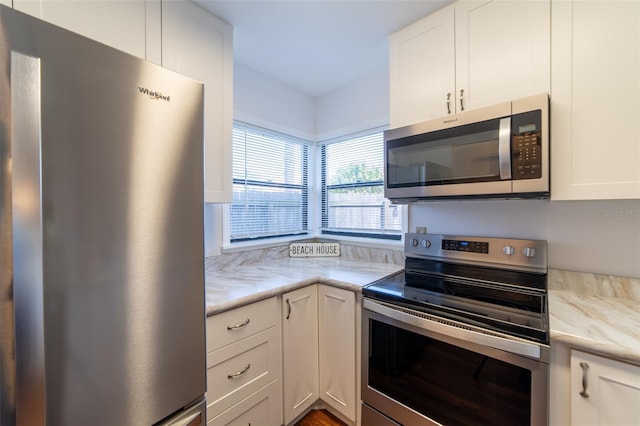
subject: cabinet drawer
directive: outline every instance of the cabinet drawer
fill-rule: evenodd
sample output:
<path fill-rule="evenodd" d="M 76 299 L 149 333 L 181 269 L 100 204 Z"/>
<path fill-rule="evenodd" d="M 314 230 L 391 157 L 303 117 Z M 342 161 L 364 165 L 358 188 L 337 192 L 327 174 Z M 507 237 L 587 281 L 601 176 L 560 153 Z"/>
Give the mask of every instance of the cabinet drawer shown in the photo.
<path fill-rule="evenodd" d="M 281 376 L 281 366 L 279 330 L 277 327 L 272 327 L 267 330 L 260 332 L 241 341 L 207 354 L 207 418 L 213 418 L 258 390 Z"/>
<path fill-rule="evenodd" d="M 207 426 L 221 426 L 272 425 L 274 426 L 282 424 L 282 397 L 281 382 L 278 380 L 266 386 L 219 415 L 207 422 Z"/>
<path fill-rule="evenodd" d="M 274 296 L 273 298 L 268 299 L 215 315 L 207 318 L 206 326 L 207 342 L 207 352 L 211 352 L 221 348 L 276 325 L 279 319 L 277 304 L 277 300 Z"/>

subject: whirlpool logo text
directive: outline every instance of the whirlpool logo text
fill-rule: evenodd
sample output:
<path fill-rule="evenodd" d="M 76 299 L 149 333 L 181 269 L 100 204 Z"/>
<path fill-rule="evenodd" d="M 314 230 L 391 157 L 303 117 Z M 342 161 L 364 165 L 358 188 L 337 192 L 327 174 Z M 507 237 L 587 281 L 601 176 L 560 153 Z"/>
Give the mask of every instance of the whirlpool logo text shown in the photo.
<path fill-rule="evenodd" d="M 138 85 L 139 92 L 150 97 L 150 99 L 159 100 L 163 100 L 169 102 L 170 102 L 170 96 L 166 96 L 160 92 L 156 91 L 153 91 L 143 87 L 139 86 Z"/>

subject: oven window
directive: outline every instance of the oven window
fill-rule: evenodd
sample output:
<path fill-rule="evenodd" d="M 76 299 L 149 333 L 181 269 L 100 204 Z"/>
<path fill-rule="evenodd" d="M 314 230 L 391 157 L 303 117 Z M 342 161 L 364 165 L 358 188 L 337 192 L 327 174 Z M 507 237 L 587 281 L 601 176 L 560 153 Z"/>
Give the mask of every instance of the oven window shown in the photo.
<path fill-rule="evenodd" d="M 460 425 L 529 425 L 531 416 L 531 372 L 523 368 L 377 321 L 370 319 L 369 386 L 434 420 L 447 426 Z"/>

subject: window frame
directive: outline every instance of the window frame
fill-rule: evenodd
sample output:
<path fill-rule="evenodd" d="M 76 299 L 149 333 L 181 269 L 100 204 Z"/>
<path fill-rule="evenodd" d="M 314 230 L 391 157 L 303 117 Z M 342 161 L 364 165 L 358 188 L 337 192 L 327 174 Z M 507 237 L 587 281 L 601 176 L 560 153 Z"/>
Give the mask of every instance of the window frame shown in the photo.
<path fill-rule="evenodd" d="M 279 138 L 283 141 L 297 143 L 306 151 L 306 158 L 303 156 L 302 171 L 302 184 L 282 183 L 277 183 L 252 179 L 234 177 L 234 172 L 232 166 L 232 186 L 239 185 L 248 185 L 266 188 L 297 189 L 301 190 L 302 205 L 306 213 L 301 219 L 303 224 L 301 232 L 284 233 L 279 235 L 268 235 L 253 237 L 232 238 L 231 234 L 232 208 L 233 202 L 226 204 L 223 213 L 223 248 L 240 247 L 271 246 L 284 241 L 298 240 L 311 237 L 313 233 L 313 222 L 311 197 L 313 192 L 313 164 L 314 146 L 313 142 L 292 135 L 258 126 L 239 120 L 233 120 L 233 131 L 240 127 L 250 130 L 256 133 L 262 133 L 272 138 Z"/>
<path fill-rule="evenodd" d="M 319 160 L 317 164 L 317 172 L 319 176 L 319 187 L 320 207 L 319 222 L 316 235 L 320 238 L 327 238 L 365 242 L 374 245 L 403 245 L 404 235 L 406 230 L 408 217 L 406 208 L 399 206 L 400 212 L 400 230 L 396 233 L 388 233 L 363 230 L 346 230 L 342 231 L 329 229 L 325 229 L 325 224 L 328 224 L 328 190 L 333 189 L 347 189 L 354 188 L 381 187 L 384 192 L 384 178 L 381 180 L 341 184 L 327 185 L 325 167 L 327 158 L 326 147 L 332 144 L 344 142 L 359 138 L 381 133 L 389 126 L 380 126 L 358 132 L 339 136 L 328 140 L 316 142 Z M 383 177 L 385 166 L 383 157 Z"/>
<path fill-rule="evenodd" d="M 296 136 L 240 120 L 233 120 L 234 127 L 238 123 L 253 128 L 259 129 L 271 134 L 279 134 L 306 142 L 309 148 L 307 166 L 308 189 L 306 202 L 307 208 L 307 233 L 276 237 L 269 237 L 231 242 L 231 203 L 216 207 L 222 217 L 222 223 L 219 231 L 222 236 L 221 253 L 228 253 L 238 252 L 253 249 L 260 249 L 281 246 L 294 241 L 314 239 L 332 240 L 344 243 L 352 243 L 365 247 L 384 249 L 402 247 L 404 243 L 404 236 L 408 228 L 408 208 L 401 206 L 401 229 L 399 233 L 399 238 L 390 239 L 377 237 L 368 233 L 360 232 L 348 233 L 344 232 L 338 233 L 323 232 L 322 225 L 322 213 L 325 201 L 322 193 L 323 189 L 322 156 L 322 147 L 332 143 L 338 142 L 377 131 L 383 132 L 388 126 L 380 126 L 357 132 L 347 134 L 325 140 L 312 142 Z M 384 180 L 378 182 L 384 186 Z M 368 182 L 362 186 L 371 186 Z"/>

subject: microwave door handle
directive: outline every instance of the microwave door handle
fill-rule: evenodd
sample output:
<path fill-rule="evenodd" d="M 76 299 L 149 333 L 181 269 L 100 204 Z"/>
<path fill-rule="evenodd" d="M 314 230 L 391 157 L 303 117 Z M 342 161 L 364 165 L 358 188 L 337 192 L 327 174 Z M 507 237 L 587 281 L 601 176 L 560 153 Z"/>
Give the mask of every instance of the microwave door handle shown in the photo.
<path fill-rule="evenodd" d="M 508 180 L 512 178 L 511 171 L 511 117 L 507 117 L 500 120 L 499 133 L 499 152 L 498 154 L 499 158 L 500 180 Z"/>

